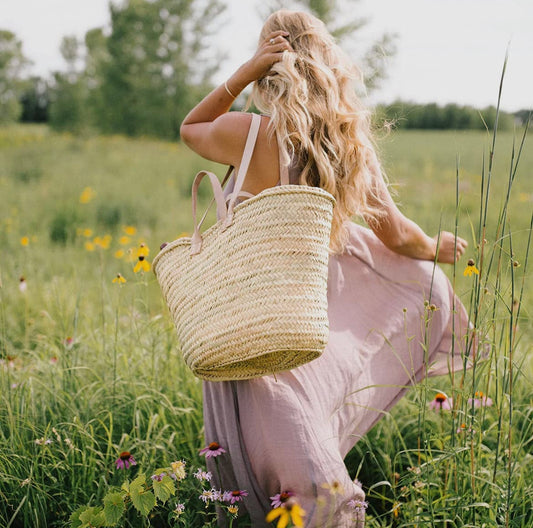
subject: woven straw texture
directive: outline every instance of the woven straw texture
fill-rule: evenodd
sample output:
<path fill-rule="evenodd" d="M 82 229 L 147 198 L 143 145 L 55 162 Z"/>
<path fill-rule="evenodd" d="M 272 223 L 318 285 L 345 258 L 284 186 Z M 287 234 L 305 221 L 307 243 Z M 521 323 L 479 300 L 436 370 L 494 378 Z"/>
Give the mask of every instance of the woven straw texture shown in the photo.
<path fill-rule="evenodd" d="M 329 245 L 334 199 L 330 193 L 319 188 L 297 185 L 284 185 L 267 189 L 235 206 L 232 224 L 224 230 L 220 220 L 202 234 L 202 248 L 199 254 L 191 255 L 191 238 L 183 237 L 167 245 L 154 259 L 153 268 L 176 326 L 178 337 L 185 362 L 198 377 L 212 381 L 247 379 L 290 369 L 316 358 L 323 352 L 328 340 L 327 287 Z"/>

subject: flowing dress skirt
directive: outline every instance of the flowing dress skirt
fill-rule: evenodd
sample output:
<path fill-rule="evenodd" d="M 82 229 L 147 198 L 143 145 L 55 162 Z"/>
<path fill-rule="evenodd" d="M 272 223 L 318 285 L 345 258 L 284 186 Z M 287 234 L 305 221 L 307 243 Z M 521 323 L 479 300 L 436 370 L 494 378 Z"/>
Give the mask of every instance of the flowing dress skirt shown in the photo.
<path fill-rule="evenodd" d="M 339 528 L 360 526 L 349 500 L 364 500 L 364 494 L 358 482 L 352 482 L 343 460 L 349 451 L 404 394 L 409 388 L 426 374 L 437 375 L 463 368 L 465 338 L 469 326 L 467 314 L 442 270 L 432 262 L 412 259 L 392 252 L 368 229 L 350 222 L 350 241 L 344 254 L 330 257 L 328 283 L 329 343 L 321 357 L 294 370 L 251 380 L 223 382 L 204 382 L 204 417 L 206 442 L 219 442 L 228 452 L 217 458 L 222 482 L 215 482 L 214 486 L 227 490 L 245 490 L 249 493 L 242 505 L 250 514 L 254 528 L 266 527 L 265 516 L 271 508 L 269 497 L 286 490 L 292 491 L 306 512 L 305 523 L 306 528 L 326 526 L 322 516 L 334 511 L 333 526 Z M 326 485 L 340 485 L 344 493 L 331 494 Z M 208 459 L 208 468 L 216 475 L 214 460 Z"/>

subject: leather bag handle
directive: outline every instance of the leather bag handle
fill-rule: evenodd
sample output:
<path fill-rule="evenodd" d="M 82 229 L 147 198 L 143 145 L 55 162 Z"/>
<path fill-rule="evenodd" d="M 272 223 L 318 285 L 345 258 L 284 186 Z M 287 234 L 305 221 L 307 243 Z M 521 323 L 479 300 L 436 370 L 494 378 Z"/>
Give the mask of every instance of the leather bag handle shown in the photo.
<path fill-rule="evenodd" d="M 221 220 L 226 220 L 227 212 L 225 202 L 221 185 L 217 177 L 214 173 L 207 171 L 200 171 L 195 177 L 192 188 L 192 209 L 194 228 L 193 234 L 191 240 L 191 255 L 197 254 L 201 251 L 202 239 L 199 228 L 205 217 L 205 213 L 200 223 L 197 223 L 196 211 L 197 207 L 197 194 L 199 185 L 203 177 L 207 175 L 210 179 L 214 194 L 214 198 L 217 205 L 217 212 Z"/>
<path fill-rule="evenodd" d="M 245 147 L 233 191 L 233 195 L 228 205 L 227 212 L 223 225 L 223 229 L 227 228 L 232 223 L 233 217 L 233 210 L 237 199 L 241 190 L 251 160 L 258 134 L 261 120 L 261 117 L 257 114 L 252 113 L 252 117 Z"/>

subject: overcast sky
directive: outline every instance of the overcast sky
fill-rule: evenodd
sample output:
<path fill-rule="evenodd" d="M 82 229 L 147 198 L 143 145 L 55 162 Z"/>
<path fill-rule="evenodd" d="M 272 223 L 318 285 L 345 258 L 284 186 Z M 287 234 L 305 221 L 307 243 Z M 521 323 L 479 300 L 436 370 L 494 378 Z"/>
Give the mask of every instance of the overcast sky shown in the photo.
<path fill-rule="evenodd" d="M 365 17 L 370 20 L 351 47 L 355 50 L 363 50 L 385 31 L 397 33 L 398 54 L 388 61 L 388 76 L 381 88 L 371 96 L 370 102 L 390 102 L 397 98 L 419 102 L 456 103 L 482 107 L 496 103 L 500 76 L 507 46 L 509 45 L 509 58 L 502 100 L 502 108 L 509 111 L 533 107 L 533 0 L 344 0 L 349 17 Z M 33 61 L 32 73 L 46 76 L 51 71 L 65 68 L 59 50 L 61 37 L 73 34 L 81 38 L 89 28 L 109 25 L 109 0 L 0 0 L 0 29 L 12 30 L 22 41 L 24 53 Z M 225 0 L 229 7 L 221 18 L 220 29 L 212 39 L 213 48 L 225 50 L 228 57 L 222 64 L 216 79 L 222 81 L 253 53 L 261 25 L 257 7 L 265 2 L 254 0 Z"/>

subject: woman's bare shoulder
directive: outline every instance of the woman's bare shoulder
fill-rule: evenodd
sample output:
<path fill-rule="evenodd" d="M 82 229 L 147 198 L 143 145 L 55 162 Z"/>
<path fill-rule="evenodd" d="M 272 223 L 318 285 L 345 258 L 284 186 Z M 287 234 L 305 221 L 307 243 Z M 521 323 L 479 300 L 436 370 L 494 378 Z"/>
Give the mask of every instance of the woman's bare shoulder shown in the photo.
<path fill-rule="evenodd" d="M 224 146 L 227 151 L 235 161 L 240 161 L 250 128 L 252 117 L 252 113 L 240 112 L 229 112 L 220 116 L 213 122 L 212 135 L 213 140 L 219 144 Z M 263 151 L 270 153 L 271 147 L 277 147 L 277 142 L 273 146 L 270 141 L 265 141 L 267 137 L 267 130 L 270 119 L 266 116 L 261 116 L 261 120 L 259 132 L 259 137 L 256 144 L 255 153 L 261 159 Z"/>
<path fill-rule="evenodd" d="M 242 138 L 246 139 L 252 118 L 252 114 L 244 112 L 233 111 L 222 114 L 213 121 L 210 128 L 213 135 L 218 138 L 223 140 L 232 139 L 237 139 L 242 140 Z"/>
<path fill-rule="evenodd" d="M 182 138 L 187 145 L 191 149 L 204 158 L 220 163 L 227 164 L 234 164 L 236 159 L 240 159 L 245 143 L 251 120 L 251 114 L 243 112 L 228 112 L 221 115 L 212 121 L 206 122 L 190 123 L 186 127 L 182 127 Z"/>

